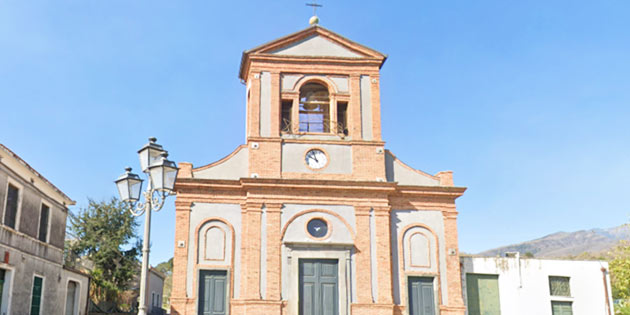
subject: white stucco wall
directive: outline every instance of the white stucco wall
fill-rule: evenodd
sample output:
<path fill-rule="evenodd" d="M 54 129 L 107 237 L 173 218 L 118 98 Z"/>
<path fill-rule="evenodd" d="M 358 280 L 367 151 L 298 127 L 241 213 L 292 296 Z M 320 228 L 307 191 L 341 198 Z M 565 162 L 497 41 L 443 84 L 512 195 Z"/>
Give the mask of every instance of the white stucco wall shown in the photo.
<path fill-rule="evenodd" d="M 295 43 L 281 48 L 275 51 L 271 52 L 272 54 L 302 56 L 330 56 L 335 57 L 358 58 L 363 57 L 360 55 L 350 50 L 319 35 L 313 35 Z"/>
<path fill-rule="evenodd" d="M 220 163 L 208 168 L 203 168 L 199 170 L 193 170 L 193 177 L 203 179 L 220 179 L 237 180 L 243 177 L 248 177 L 249 161 L 248 147 L 239 147 L 233 152 L 229 158 Z"/>
<path fill-rule="evenodd" d="M 608 290 L 608 305 L 612 306 L 612 299 L 610 289 L 610 280 L 608 274 L 604 275 L 602 268 L 608 269 L 608 263 L 601 261 L 584 261 L 550 260 L 486 257 L 462 257 L 462 283 L 465 303 L 467 304 L 466 285 L 466 273 L 498 275 L 501 315 L 551 315 L 551 301 L 565 301 L 572 302 L 573 315 L 612 315 L 608 311 L 606 294 Z M 566 298 L 550 296 L 549 276 L 557 276 L 570 277 L 570 287 L 571 297 Z"/>
<path fill-rule="evenodd" d="M 399 160 L 390 152 L 386 150 L 385 158 L 386 178 L 388 182 L 397 182 L 401 185 L 428 186 L 439 186 L 441 181 L 431 176 L 412 169 Z"/>
<path fill-rule="evenodd" d="M 282 146 L 282 172 L 309 173 L 336 174 L 352 174 L 352 147 L 348 145 L 317 144 L 319 145 L 294 143 L 284 143 Z M 316 171 L 308 168 L 304 158 L 307 152 L 313 148 L 317 148 L 324 151 L 328 156 L 328 165 L 324 168 Z"/>

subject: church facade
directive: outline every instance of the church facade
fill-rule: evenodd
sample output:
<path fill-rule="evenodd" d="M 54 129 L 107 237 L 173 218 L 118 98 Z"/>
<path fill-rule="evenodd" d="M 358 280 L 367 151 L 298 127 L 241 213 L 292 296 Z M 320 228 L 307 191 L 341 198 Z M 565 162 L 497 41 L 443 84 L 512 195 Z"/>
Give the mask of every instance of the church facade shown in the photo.
<path fill-rule="evenodd" d="M 387 56 L 316 25 L 243 53 L 239 77 L 247 88 L 246 143 L 221 160 L 201 167 L 181 162 L 176 187 L 176 226 L 172 297 L 172 314 L 265 314 L 308 315 L 383 314 L 466 314 L 461 289 L 455 201 L 466 189 L 454 186 L 451 171 L 431 175 L 411 168 L 386 149 L 381 137 L 379 72 Z"/>

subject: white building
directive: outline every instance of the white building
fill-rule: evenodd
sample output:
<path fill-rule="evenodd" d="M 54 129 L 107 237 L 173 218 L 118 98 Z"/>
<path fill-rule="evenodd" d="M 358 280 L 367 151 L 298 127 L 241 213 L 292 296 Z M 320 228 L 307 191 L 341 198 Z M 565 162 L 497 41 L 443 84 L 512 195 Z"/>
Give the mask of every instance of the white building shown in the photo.
<path fill-rule="evenodd" d="M 160 272 L 154 268 L 150 268 L 149 271 L 147 281 L 147 286 L 149 294 L 145 295 L 145 303 L 148 307 L 148 311 L 150 315 L 162 315 L 167 312 L 162 308 L 163 300 L 163 289 L 164 285 L 165 275 Z"/>
<path fill-rule="evenodd" d="M 613 315 L 612 298 L 607 261 L 579 261 L 534 259 L 520 258 L 517 254 L 510 257 L 461 257 L 462 271 L 462 283 L 468 315 Z"/>

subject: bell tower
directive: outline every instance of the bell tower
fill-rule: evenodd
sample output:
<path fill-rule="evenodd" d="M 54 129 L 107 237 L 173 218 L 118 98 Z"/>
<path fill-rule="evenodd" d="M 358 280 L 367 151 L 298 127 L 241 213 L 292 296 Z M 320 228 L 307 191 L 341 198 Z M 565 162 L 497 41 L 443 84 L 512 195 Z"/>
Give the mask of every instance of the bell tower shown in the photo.
<path fill-rule="evenodd" d="M 241 63 L 239 78 L 247 85 L 247 143 L 249 150 L 249 171 L 251 177 L 272 178 L 297 178 L 385 181 L 384 144 L 381 138 L 379 72 L 386 58 L 384 54 L 351 41 L 318 25 L 314 25 L 306 29 L 244 52 Z"/>

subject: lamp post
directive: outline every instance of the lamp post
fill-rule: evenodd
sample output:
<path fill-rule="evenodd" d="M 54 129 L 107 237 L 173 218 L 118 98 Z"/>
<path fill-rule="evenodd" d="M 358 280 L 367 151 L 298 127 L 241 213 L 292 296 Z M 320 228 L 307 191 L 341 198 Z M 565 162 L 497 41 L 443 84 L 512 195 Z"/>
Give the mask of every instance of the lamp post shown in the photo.
<path fill-rule="evenodd" d="M 157 138 L 149 138 L 149 142 L 138 151 L 142 171 L 147 175 L 149 179 L 146 191 L 143 193 L 144 197 L 144 202 L 140 202 L 140 196 L 143 180 L 137 175 L 131 172 L 131 168 L 127 167 L 124 174 L 115 181 L 122 201 L 126 203 L 132 215 L 138 217 L 146 212 L 142 253 L 142 266 L 140 284 L 140 294 L 139 311 L 138 315 L 147 315 L 146 296 L 146 291 L 149 255 L 151 212 L 161 210 L 167 197 L 174 194 L 174 185 L 178 170 L 176 163 L 172 161 L 167 160 L 168 153 L 160 145 L 156 143 Z"/>

